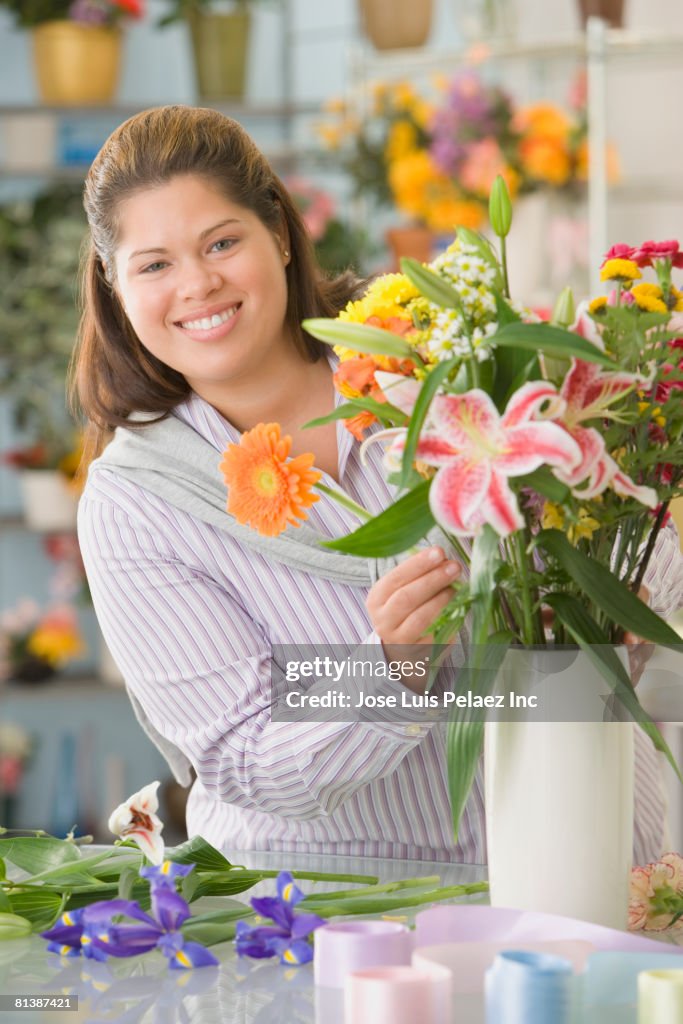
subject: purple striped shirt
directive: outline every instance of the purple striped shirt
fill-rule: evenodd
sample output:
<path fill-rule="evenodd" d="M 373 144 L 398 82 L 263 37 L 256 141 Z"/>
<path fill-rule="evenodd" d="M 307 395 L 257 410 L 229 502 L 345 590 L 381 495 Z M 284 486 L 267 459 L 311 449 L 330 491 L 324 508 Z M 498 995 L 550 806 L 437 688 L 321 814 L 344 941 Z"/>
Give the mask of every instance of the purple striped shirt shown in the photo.
<path fill-rule="evenodd" d="M 188 834 L 201 834 L 215 847 L 477 863 L 486 862 L 482 775 L 478 773 L 463 817 L 458 844 L 453 843 L 447 781 L 444 725 L 353 722 L 273 723 L 270 714 L 270 661 L 272 644 L 355 644 L 376 642 L 365 607 L 367 592 L 273 563 L 222 531 L 179 510 L 104 467 L 89 478 L 79 509 L 79 538 L 96 611 L 105 639 L 130 688 L 159 732 L 187 755 L 197 772 L 187 809 Z M 637 729 L 635 862 L 644 863 L 661 853 L 664 807 L 657 754 Z M 338 433 L 340 484 L 349 496 L 375 514 L 393 498 L 381 468 L 381 446 L 371 446 L 368 466 L 360 465 L 359 446 L 339 422 Z M 240 434 L 209 404 L 194 394 L 174 412 L 220 451 Z M 310 511 L 310 524 L 325 536 L 339 536 L 358 527 L 356 516 L 323 494 Z M 662 574 L 662 558 L 658 559 L 657 580 L 668 600 L 667 613 L 680 604 L 683 570 L 677 549 L 665 551 L 670 571 Z"/>

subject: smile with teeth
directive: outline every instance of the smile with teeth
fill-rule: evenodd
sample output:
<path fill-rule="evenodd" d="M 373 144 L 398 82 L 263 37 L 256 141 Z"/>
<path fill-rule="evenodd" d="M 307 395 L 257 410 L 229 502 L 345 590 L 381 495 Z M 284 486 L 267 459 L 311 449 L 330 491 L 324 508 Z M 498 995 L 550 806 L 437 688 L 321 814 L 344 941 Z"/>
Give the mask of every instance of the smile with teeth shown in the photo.
<path fill-rule="evenodd" d="M 181 321 L 180 326 L 185 329 L 192 330 L 209 330 L 217 327 L 226 322 L 234 316 L 239 307 L 236 305 L 225 310 L 221 313 L 195 320 Z"/>

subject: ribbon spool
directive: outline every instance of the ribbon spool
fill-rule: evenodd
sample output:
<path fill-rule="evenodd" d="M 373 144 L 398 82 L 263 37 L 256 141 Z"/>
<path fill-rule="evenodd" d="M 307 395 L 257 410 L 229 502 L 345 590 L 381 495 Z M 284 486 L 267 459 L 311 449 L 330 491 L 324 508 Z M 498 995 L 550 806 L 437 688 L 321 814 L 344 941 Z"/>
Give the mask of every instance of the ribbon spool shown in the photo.
<path fill-rule="evenodd" d="M 348 976 L 345 987 L 345 1024 L 414 1024 L 419 1021 L 423 1024 L 450 1024 L 452 1017 L 452 979 L 451 972 L 436 965 L 428 974 L 407 966 L 370 968 L 352 973 Z"/>
<path fill-rule="evenodd" d="M 564 958 L 527 951 L 505 951 L 497 956 L 492 966 L 486 973 L 485 985 L 486 1003 L 486 1024 L 573 1024 L 574 1014 L 575 984 L 571 963 Z"/>
<path fill-rule="evenodd" d="M 641 972 L 638 976 L 638 1024 L 679 1024 L 683 1019 L 683 969 L 662 969 Z"/>
<path fill-rule="evenodd" d="M 408 928 L 401 923 L 386 921 L 334 922 L 317 929 L 315 937 L 314 973 L 316 985 L 343 988 L 346 977 L 350 972 L 372 967 L 409 965 L 412 949 L 412 937 Z"/>

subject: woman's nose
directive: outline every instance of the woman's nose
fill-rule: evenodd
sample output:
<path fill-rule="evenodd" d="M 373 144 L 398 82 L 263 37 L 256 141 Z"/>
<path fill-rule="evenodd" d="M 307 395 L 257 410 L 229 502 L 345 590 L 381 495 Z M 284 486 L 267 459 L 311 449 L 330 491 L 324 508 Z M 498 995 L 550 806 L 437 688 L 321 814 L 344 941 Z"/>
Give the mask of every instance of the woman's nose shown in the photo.
<path fill-rule="evenodd" d="M 181 271 L 179 291 L 182 297 L 190 299 L 202 298 L 221 287 L 223 282 L 220 273 L 214 268 L 201 261 L 193 261 L 184 266 Z"/>

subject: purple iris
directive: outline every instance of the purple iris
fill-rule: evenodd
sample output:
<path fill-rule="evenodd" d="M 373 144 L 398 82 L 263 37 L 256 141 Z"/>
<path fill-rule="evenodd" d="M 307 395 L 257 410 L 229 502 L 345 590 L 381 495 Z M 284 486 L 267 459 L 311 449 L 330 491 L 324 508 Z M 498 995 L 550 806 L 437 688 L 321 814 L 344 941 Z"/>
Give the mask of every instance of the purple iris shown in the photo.
<path fill-rule="evenodd" d="M 246 955 L 255 958 L 265 958 L 278 955 L 282 964 L 299 965 L 309 962 L 313 955 L 312 946 L 306 939 L 315 929 L 324 924 L 323 919 L 314 914 L 295 914 L 294 907 L 303 899 L 304 894 L 294 883 L 291 873 L 281 871 L 276 880 L 277 897 L 251 898 L 250 903 L 256 913 L 273 921 L 274 925 L 249 926 L 244 920 L 236 923 L 236 949 L 239 956 Z"/>
<path fill-rule="evenodd" d="M 103 961 L 109 956 L 126 957 L 144 953 L 157 947 L 167 958 L 171 969 L 186 969 L 219 964 L 216 958 L 199 943 L 187 941 L 180 930 L 183 924 L 190 916 L 188 904 L 175 890 L 175 879 L 187 875 L 193 866 L 172 865 L 166 862 L 159 867 L 142 868 L 140 873 L 149 879 L 151 888 L 151 915 L 142 910 L 137 901 L 115 900 L 100 901 L 83 908 L 63 914 L 55 926 L 41 935 L 49 941 L 48 950 L 71 956 L 83 952 L 84 956 Z M 120 922 L 120 916 L 129 919 Z"/>
<path fill-rule="evenodd" d="M 175 882 L 177 878 L 182 878 L 188 875 L 194 868 L 195 864 L 189 864 L 185 865 L 166 860 L 160 865 L 150 865 L 141 867 L 139 871 L 140 876 L 147 879 L 153 891 L 157 888 L 166 888 L 174 892 L 176 888 Z"/>

